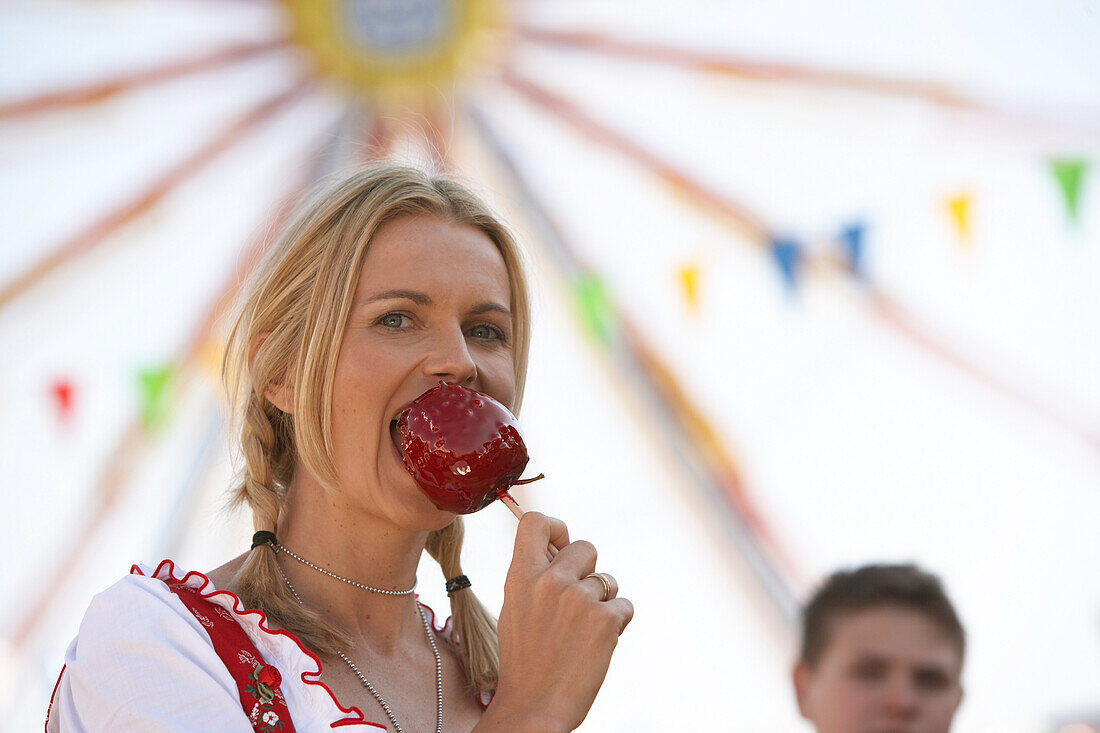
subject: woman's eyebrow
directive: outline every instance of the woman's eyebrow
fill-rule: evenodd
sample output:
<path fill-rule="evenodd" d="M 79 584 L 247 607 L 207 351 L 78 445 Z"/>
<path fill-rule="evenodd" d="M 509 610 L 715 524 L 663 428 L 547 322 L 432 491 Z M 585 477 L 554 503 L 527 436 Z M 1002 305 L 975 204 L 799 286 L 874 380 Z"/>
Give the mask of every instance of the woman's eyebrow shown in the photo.
<path fill-rule="evenodd" d="M 410 300 L 418 305 L 424 306 L 428 306 L 432 304 L 432 299 L 426 294 L 422 292 L 398 289 L 392 289 L 373 294 L 355 305 L 363 305 L 382 300 L 401 299 L 405 299 Z"/>
<path fill-rule="evenodd" d="M 503 306 L 493 302 L 485 302 L 473 307 L 470 311 L 470 315 L 480 315 L 489 312 L 498 312 L 510 318 L 512 317 L 511 311 Z"/>

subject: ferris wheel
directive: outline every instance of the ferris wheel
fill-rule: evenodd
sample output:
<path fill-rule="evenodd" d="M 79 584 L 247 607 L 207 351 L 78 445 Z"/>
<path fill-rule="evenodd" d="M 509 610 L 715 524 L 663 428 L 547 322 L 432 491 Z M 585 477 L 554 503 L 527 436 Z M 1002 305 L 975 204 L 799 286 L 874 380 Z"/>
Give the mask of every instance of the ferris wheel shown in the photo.
<path fill-rule="evenodd" d="M 1044 730 L 1096 718 L 1100 542 L 1093 527 L 1100 508 L 1100 320 L 1098 197 L 1091 168 L 1100 148 L 1100 53 L 1086 41 L 1100 21 L 1068 2 L 1047 11 L 1032 43 L 1009 53 L 1030 17 L 1021 9 L 993 28 L 977 2 L 959 8 L 947 34 L 941 8 L 883 25 L 882 11 L 701 2 L 673 10 L 661 4 L 507 2 L 486 0 L 313 0 L 146 3 L 1 5 L 0 197 L 10 229 L 0 250 L 0 341 L 12 359 L 0 371 L 0 446 L 15 500 L 7 533 L 33 552 L 6 553 L 0 681 L 12 680 L 0 717 L 36 721 L 87 599 L 137 561 L 183 556 L 200 565 L 238 552 L 244 528 L 215 511 L 232 469 L 217 371 L 224 316 L 246 274 L 318 184 L 369 162 L 393 158 L 468 180 L 498 206 L 527 243 L 539 304 L 525 415 L 535 465 L 550 478 L 527 498 L 599 538 L 651 609 L 585 725 L 590 730 L 676 730 L 685 705 L 714 729 L 789 730 L 798 723 L 785 679 L 803 597 L 822 575 L 843 564 L 913 558 L 944 576 L 975 642 L 960 730 Z M 484 539 L 472 549 L 490 576 L 504 574 L 510 517 L 476 517 Z M 666 684 L 669 664 L 689 668 L 680 697 L 639 709 L 636 690 Z M 730 711 L 727 689 L 742 690 L 745 710 Z M 1011 681 L 1026 681 L 1031 695 L 1006 694 Z"/>

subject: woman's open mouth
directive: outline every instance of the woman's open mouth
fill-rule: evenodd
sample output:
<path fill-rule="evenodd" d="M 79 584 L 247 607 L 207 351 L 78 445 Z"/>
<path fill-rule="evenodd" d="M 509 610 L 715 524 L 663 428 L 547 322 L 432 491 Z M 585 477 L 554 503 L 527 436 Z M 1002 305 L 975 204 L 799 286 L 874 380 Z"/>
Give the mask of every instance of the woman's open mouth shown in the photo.
<path fill-rule="evenodd" d="M 397 417 L 389 421 L 389 441 L 392 442 L 398 460 L 401 460 L 401 439 L 397 432 Z"/>
<path fill-rule="evenodd" d="M 394 453 L 399 463 L 404 464 L 404 460 L 398 428 L 398 418 L 395 417 L 389 424 L 389 433 Z"/>

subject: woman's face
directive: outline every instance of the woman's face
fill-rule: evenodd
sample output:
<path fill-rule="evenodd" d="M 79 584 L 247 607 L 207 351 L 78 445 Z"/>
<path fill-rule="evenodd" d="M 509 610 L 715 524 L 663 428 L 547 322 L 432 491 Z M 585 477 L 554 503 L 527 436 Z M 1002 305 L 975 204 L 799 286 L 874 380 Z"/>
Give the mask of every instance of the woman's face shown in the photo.
<path fill-rule="evenodd" d="M 340 488 L 351 509 L 357 509 L 407 528 L 432 531 L 448 524 L 453 515 L 434 508 L 402 465 L 391 423 L 404 405 L 443 379 L 486 393 L 508 406 L 515 392 L 510 285 L 503 257 L 487 235 L 477 229 L 428 215 L 408 215 L 388 222 L 376 232 L 364 260 L 336 366 L 332 410 L 332 438 Z"/>

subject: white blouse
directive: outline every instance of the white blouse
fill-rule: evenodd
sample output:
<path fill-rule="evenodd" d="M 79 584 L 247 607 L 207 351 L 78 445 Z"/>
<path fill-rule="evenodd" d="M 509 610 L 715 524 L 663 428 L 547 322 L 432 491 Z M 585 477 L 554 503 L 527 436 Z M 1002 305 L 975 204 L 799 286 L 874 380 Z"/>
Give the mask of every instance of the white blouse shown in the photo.
<path fill-rule="evenodd" d="M 346 725 L 362 730 L 387 730 L 384 724 L 366 719 L 359 708 L 341 706 L 329 688 L 319 681 L 321 661 L 286 631 L 269 629 L 263 612 L 246 609 L 232 592 L 217 590 L 203 573 L 177 571 L 172 561 L 164 559 L 155 570 L 135 564 L 129 575 L 94 597 L 70 646 L 47 713 L 46 733 L 78 733 L 106 731 L 121 733 L 178 733 L 204 731 L 253 731 L 253 727 L 241 704 L 237 684 L 219 656 L 202 624 L 162 580 L 178 580 L 232 614 L 269 665 L 274 665 L 282 675 L 281 690 L 298 733 L 317 733 Z M 449 618 L 442 628 L 436 626 L 434 613 L 425 606 L 435 631 L 449 639 L 454 630 Z"/>

